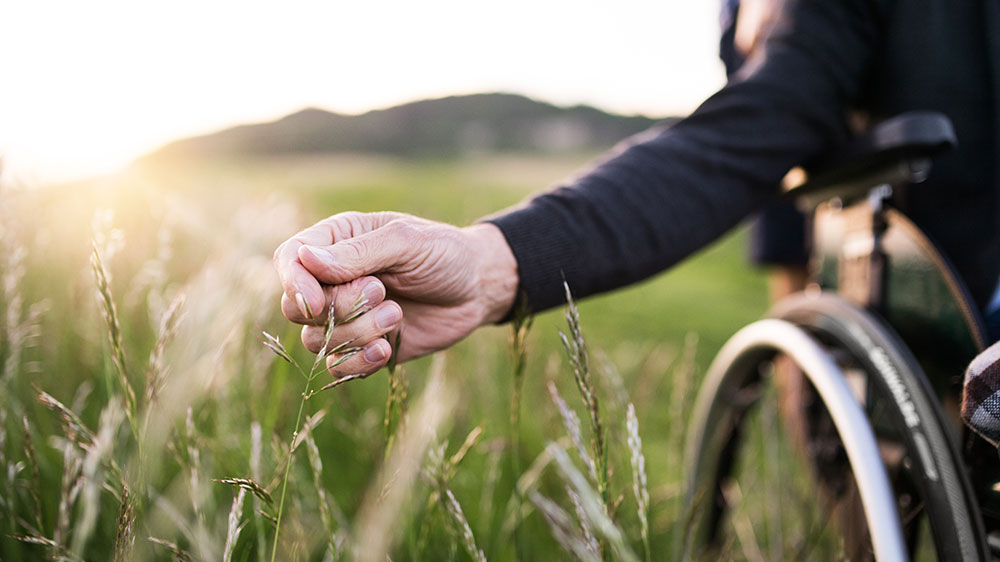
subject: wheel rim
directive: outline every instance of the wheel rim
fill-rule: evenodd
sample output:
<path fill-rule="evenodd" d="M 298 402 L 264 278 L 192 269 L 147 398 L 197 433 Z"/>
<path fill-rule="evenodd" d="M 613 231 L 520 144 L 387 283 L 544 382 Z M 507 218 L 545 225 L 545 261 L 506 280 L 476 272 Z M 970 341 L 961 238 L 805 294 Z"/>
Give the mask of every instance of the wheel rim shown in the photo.
<path fill-rule="evenodd" d="M 845 443 L 844 451 L 857 473 L 858 495 L 868 517 L 868 525 L 872 530 L 872 548 L 882 560 L 904 560 L 906 556 L 894 503 L 873 435 L 861 410 L 829 355 L 809 336 L 799 328 L 781 320 L 764 320 L 749 326 L 735 335 L 719 354 L 709 373 L 700 398 L 692 433 L 689 437 L 689 459 L 693 459 L 689 498 L 693 516 L 689 519 L 686 547 L 701 548 L 708 545 L 720 521 L 720 512 L 726 512 L 725 493 L 722 489 L 723 478 L 732 468 L 724 454 L 731 442 L 737 442 L 748 408 L 733 408 L 735 396 L 761 380 L 758 366 L 780 352 L 790 355 L 809 373 L 824 373 L 813 377 L 818 392 L 829 406 L 834 424 L 844 434 L 852 436 Z M 685 548 L 688 555 L 693 553 L 692 548 Z"/>

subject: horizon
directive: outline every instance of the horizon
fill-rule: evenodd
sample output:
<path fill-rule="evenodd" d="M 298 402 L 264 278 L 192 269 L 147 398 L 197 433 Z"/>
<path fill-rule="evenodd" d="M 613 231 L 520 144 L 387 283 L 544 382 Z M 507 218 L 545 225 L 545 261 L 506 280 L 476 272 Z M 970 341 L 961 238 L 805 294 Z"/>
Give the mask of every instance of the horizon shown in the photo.
<path fill-rule="evenodd" d="M 169 139 L 145 152 L 139 153 L 116 169 L 89 175 L 75 175 L 66 179 L 57 179 L 33 185 L 28 183 L 27 187 L 43 187 L 49 185 L 59 185 L 91 180 L 122 172 L 141 158 L 148 156 L 172 144 L 194 138 L 213 135 L 244 126 L 275 123 L 293 115 L 308 111 L 315 110 L 342 116 L 360 116 L 375 112 L 384 111 L 421 102 L 476 96 L 501 95 L 519 96 L 538 103 L 551 105 L 566 110 L 578 107 L 589 107 L 617 117 L 641 117 L 660 120 L 678 115 L 655 115 L 637 112 L 630 113 L 618 112 L 591 104 L 585 103 L 563 104 L 516 92 L 502 91 L 490 91 L 488 92 L 474 92 L 462 94 L 448 94 L 436 97 L 431 97 L 408 100 L 397 104 L 354 112 L 343 112 L 316 106 L 305 106 L 269 119 L 236 123 L 211 130 L 194 133 L 190 135 Z M 3 178 L 5 174 L 3 154 L 0 154 L 0 185 L 4 185 Z M 25 182 L 19 182 L 15 176 L 12 183 L 16 184 Z"/>
<path fill-rule="evenodd" d="M 320 0 L 295 0 L 278 11 L 265 4 L 220 0 L 206 6 L 194 0 L 138 6 L 123 0 L 99 0 L 85 6 L 52 0 L 10 5 L 3 9 L 5 33 L 0 34 L 0 50 L 8 54 L 0 63 L 8 83 L 20 86 L 0 91 L 0 146 L 5 182 L 30 185 L 69 181 L 116 172 L 137 158 L 174 140 L 211 133 L 242 124 L 268 122 L 310 107 L 342 114 L 358 114 L 420 100 L 481 93 L 513 93 L 558 106 L 589 105 L 616 115 L 684 116 L 725 82 L 717 54 L 719 7 L 714 2 L 692 5 L 646 0 L 628 0 L 610 11 L 602 5 L 553 0 L 540 6 L 521 0 L 501 9 L 468 5 L 457 0 L 430 0 L 418 6 L 390 2 L 388 6 L 336 5 Z"/>

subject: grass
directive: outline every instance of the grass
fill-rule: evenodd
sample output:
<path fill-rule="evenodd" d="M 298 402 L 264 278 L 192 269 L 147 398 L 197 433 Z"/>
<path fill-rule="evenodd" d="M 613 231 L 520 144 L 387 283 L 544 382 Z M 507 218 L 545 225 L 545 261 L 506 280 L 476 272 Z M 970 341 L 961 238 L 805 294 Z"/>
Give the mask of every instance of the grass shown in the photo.
<path fill-rule="evenodd" d="M 4 391 L 0 408 L 0 560 L 17 562 L 46 556 L 74 560 L 386 560 L 448 559 L 539 560 L 566 558 L 566 545 L 581 556 L 622 558 L 661 558 L 675 547 L 681 522 L 681 461 L 685 414 L 707 360 L 735 328 L 759 316 L 765 308 L 762 277 L 742 267 L 742 234 L 729 238 L 674 271 L 627 290 L 579 303 L 576 324 L 588 337 L 569 363 L 557 332 L 566 329 L 560 310 L 540 315 L 516 331 L 511 354 L 509 326 L 484 328 L 441 358 L 426 358 L 307 397 L 328 381 L 321 370 L 303 379 L 293 364 L 314 365 L 314 359 L 297 344 L 297 330 L 281 318 L 270 254 L 282 239 L 315 220 L 341 210 L 399 209 L 461 224 L 513 203 L 573 171 L 583 159 L 547 160 L 528 157 L 429 162 L 342 158 L 179 165 L 169 170 L 139 170 L 109 181 L 32 191 L 0 190 L 0 361 Z M 575 410 L 576 399 L 552 401 L 581 391 L 572 373 L 586 366 L 590 396 Z M 100 212 L 96 247 L 90 245 L 95 210 L 112 209 L 113 217 Z M 272 335 L 279 357 L 259 341 L 262 330 Z M 578 437 L 567 430 L 576 416 Z M 566 342 L 578 340 L 571 326 Z"/>

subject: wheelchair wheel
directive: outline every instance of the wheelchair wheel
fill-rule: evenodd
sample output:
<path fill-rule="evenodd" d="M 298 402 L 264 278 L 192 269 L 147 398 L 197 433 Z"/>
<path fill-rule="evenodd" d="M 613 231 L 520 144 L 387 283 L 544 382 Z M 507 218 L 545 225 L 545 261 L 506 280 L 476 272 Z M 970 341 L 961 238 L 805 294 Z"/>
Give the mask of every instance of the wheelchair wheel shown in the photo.
<path fill-rule="evenodd" d="M 773 316 L 799 329 L 809 341 L 790 342 L 790 336 L 738 340 L 740 333 L 725 347 L 711 369 L 701 394 L 689 444 L 689 504 L 692 510 L 685 539 L 686 554 L 717 559 L 872 559 L 987 560 L 981 519 L 955 447 L 917 363 L 889 329 L 873 317 L 833 295 L 795 296 L 776 307 Z M 813 343 L 830 364 L 825 367 L 809 357 Z M 862 413 L 864 427 L 851 427 L 851 410 Z M 849 405 L 832 388 L 847 388 Z M 873 444 L 865 454 L 858 442 Z"/>

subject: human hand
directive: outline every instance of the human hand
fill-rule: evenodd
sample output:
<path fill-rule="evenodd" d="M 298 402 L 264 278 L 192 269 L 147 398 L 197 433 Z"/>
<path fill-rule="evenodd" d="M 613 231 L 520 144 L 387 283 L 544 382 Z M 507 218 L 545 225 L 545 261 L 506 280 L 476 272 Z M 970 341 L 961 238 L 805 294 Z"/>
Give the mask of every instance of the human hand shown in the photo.
<path fill-rule="evenodd" d="M 386 364 L 393 349 L 381 336 L 405 326 L 407 331 L 400 345 L 398 361 L 403 361 L 449 347 L 483 324 L 500 321 L 513 304 L 518 282 L 516 262 L 500 230 L 488 222 L 460 228 L 399 213 L 347 213 L 336 214 L 293 236 L 275 251 L 274 264 L 283 285 L 282 310 L 287 319 L 303 325 L 302 341 L 314 354 L 322 350 L 327 315 L 332 303 L 336 322 L 342 322 L 361 297 L 365 300 L 362 316 L 336 326 L 331 333 L 328 349 L 343 345 L 362 350 L 346 359 L 343 354 L 331 354 L 326 363 L 334 377 L 373 373 Z"/>

